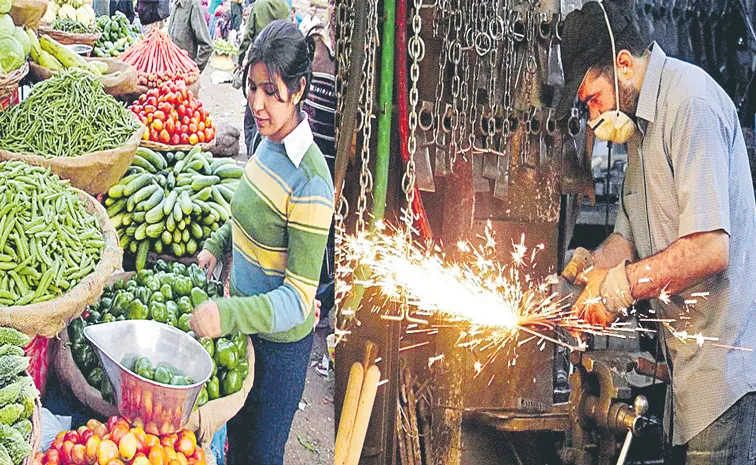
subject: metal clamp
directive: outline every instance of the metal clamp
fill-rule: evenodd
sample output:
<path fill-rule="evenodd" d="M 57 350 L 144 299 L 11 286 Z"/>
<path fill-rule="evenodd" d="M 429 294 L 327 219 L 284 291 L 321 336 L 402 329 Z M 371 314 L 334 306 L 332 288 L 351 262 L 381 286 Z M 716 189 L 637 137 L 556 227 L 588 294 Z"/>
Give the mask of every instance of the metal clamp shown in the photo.
<path fill-rule="evenodd" d="M 539 20 L 539 37 L 544 40 L 548 40 L 552 33 L 552 21 L 548 14 L 549 13 L 544 12 L 539 15 L 540 22 Z"/>

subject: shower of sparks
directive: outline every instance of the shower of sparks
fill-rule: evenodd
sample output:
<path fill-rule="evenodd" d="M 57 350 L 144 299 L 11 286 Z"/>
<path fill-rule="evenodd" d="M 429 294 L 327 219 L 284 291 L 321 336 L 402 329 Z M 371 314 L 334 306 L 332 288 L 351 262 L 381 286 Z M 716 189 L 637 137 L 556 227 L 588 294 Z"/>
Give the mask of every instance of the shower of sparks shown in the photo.
<path fill-rule="evenodd" d="M 560 327 L 575 335 L 595 334 L 623 337 L 623 332 L 633 331 L 621 326 L 606 327 L 590 325 L 573 314 L 565 298 L 552 293 L 549 285 L 534 278 L 531 273 L 543 244 L 528 248 L 524 234 L 511 242 L 511 263 L 502 263 L 496 256 L 497 241 L 489 223 L 477 246 L 463 240 L 456 244 L 456 260 L 452 260 L 437 247 L 426 247 L 408 240 L 406 234 L 388 229 L 342 237 L 340 253 L 345 259 L 340 265 L 339 275 L 354 285 L 375 289 L 386 302 L 405 304 L 414 317 L 405 334 L 422 335 L 443 326 L 452 325 L 463 329 L 458 346 L 486 354 L 484 361 L 475 363 L 476 373 L 482 371 L 502 349 L 514 351 L 525 342 L 536 341 L 541 351 L 547 342 L 564 345 L 572 350 L 584 350 L 586 346 L 579 338 L 576 345 L 555 330 Z M 418 316 L 435 316 L 434 324 L 418 325 Z M 381 311 L 383 306 L 361 303 L 372 311 Z M 400 351 L 421 347 L 422 343 L 402 347 Z M 429 365 L 441 359 L 431 357 Z M 344 287 L 345 296 L 351 291 Z M 357 270 L 369 270 L 363 274 Z"/>

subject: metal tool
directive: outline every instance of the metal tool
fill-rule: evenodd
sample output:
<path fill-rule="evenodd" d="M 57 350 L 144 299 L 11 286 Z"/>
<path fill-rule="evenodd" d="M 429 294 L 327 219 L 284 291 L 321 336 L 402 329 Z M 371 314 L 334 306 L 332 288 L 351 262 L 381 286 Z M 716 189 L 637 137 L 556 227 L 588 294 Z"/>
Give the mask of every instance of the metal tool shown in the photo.
<path fill-rule="evenodd" d="M 433 170 L 430 159 L 430 149 L 435 146 L 431 141 L 430 145 L 426 140 L 424 131 L 418 131 L 416 135 L 418 150 L 414 152 L 413 157 L 415 164 L 415 181 L 417 186 L 420 191 L 435 192 L 435 187 Z"/>

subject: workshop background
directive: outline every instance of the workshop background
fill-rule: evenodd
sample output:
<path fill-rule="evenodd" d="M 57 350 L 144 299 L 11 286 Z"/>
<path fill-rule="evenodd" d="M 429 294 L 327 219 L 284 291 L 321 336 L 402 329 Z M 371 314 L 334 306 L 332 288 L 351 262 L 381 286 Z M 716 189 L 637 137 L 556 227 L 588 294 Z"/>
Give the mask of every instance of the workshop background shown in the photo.
<path fill-rule="evenodd" d="M 540 278 L 562 269 L 570 250 L 578 246 L 594 248 L 612 231 L 627 156 L 624 146 L 615 146 L 611 153 L 586 130 L 585 116 L 575 110 L 569 118 L 557 121 L 552 111 L 565 79 L 559 54 L 562 17 L 583 4 L 582 0 L 336 0 L 336 35 L 338 114 L 335 184 L 338 202 L 336 227 L 340 234 L 359 234 L 384 221 L 404 229 L 402 211 L 412 206 L 414 240 L 434 245 L 453 258 L 457 241 L 484 242 L 488 223 L 501 244 L 498 259 L 511 262 L 510 243 L 519 242 L 523 232 L 528 247 L 544 244 L 530 273 Z M 336 349 L 336 425 L 344 415 L 354 420 L 354 438 L 339 430 L 336 443 L 336 463 L 372 465 L 589 464 L 615 464 L 629 432 L 638 434 L 625 463 L 663 464 L 662 417 L 666 385 L 663 360 L 654 361 L 657 345 L 653 335 L 622 342 L 595 337 L 592 347 L 609 349 L 570 359 L 561 345 L 535 343 L 519 346 L 516 364 L 504 356 L 489 362 L 482 376 L 473 352 L 458 346 L 464 327 L 452 325 L 436 326 L 430 336 L 419 316 L 371 291 L 353 292 L 360 273 L 338 272 L 337 279 L 342 280 L 337 331 L 340 339 Z M 645 38 L 657 41 L 667 54 L 699 65 L 721 84 L 736 104 L 748 145 L 752 171 L 756 170 L 754 138 L 756 43 L 753 0 L 624 0 L 615 2 L 631 17 Z M 372 410 L 365 416 L 350 385 L 350 373 L 380 371 Z"/>

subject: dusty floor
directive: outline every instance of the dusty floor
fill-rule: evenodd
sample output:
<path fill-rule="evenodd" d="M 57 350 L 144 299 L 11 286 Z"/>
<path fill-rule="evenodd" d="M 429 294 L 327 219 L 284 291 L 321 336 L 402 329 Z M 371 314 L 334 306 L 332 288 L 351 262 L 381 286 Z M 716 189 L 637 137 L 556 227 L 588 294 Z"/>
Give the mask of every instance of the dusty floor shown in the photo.
<path fill-rule="evenodd" d="M 307 375 L 305 390 L 300 408 L 296 415 L 286 448 L 285 465 L 333 464 L 335 435 L 333 397 L 334 399 L 334 377 L 332 369 L 327 378 L 319 375 L 312 362 Z M 246 148 L 243 141 L 244 98 L 240 90 L 234 89 L 231 84 L 212 84 L 211 75 L 215 70 L 208 66 L 202 75 L 199 97 L 216 122 L 226 120 L 235 124 L 242 132 L 240 144 L 240 154 L 236 159 L 241 163 L 246 161 Z M 317 330 L 310 361 L 319 362 L 327 351 L 324 330 Z"/>

